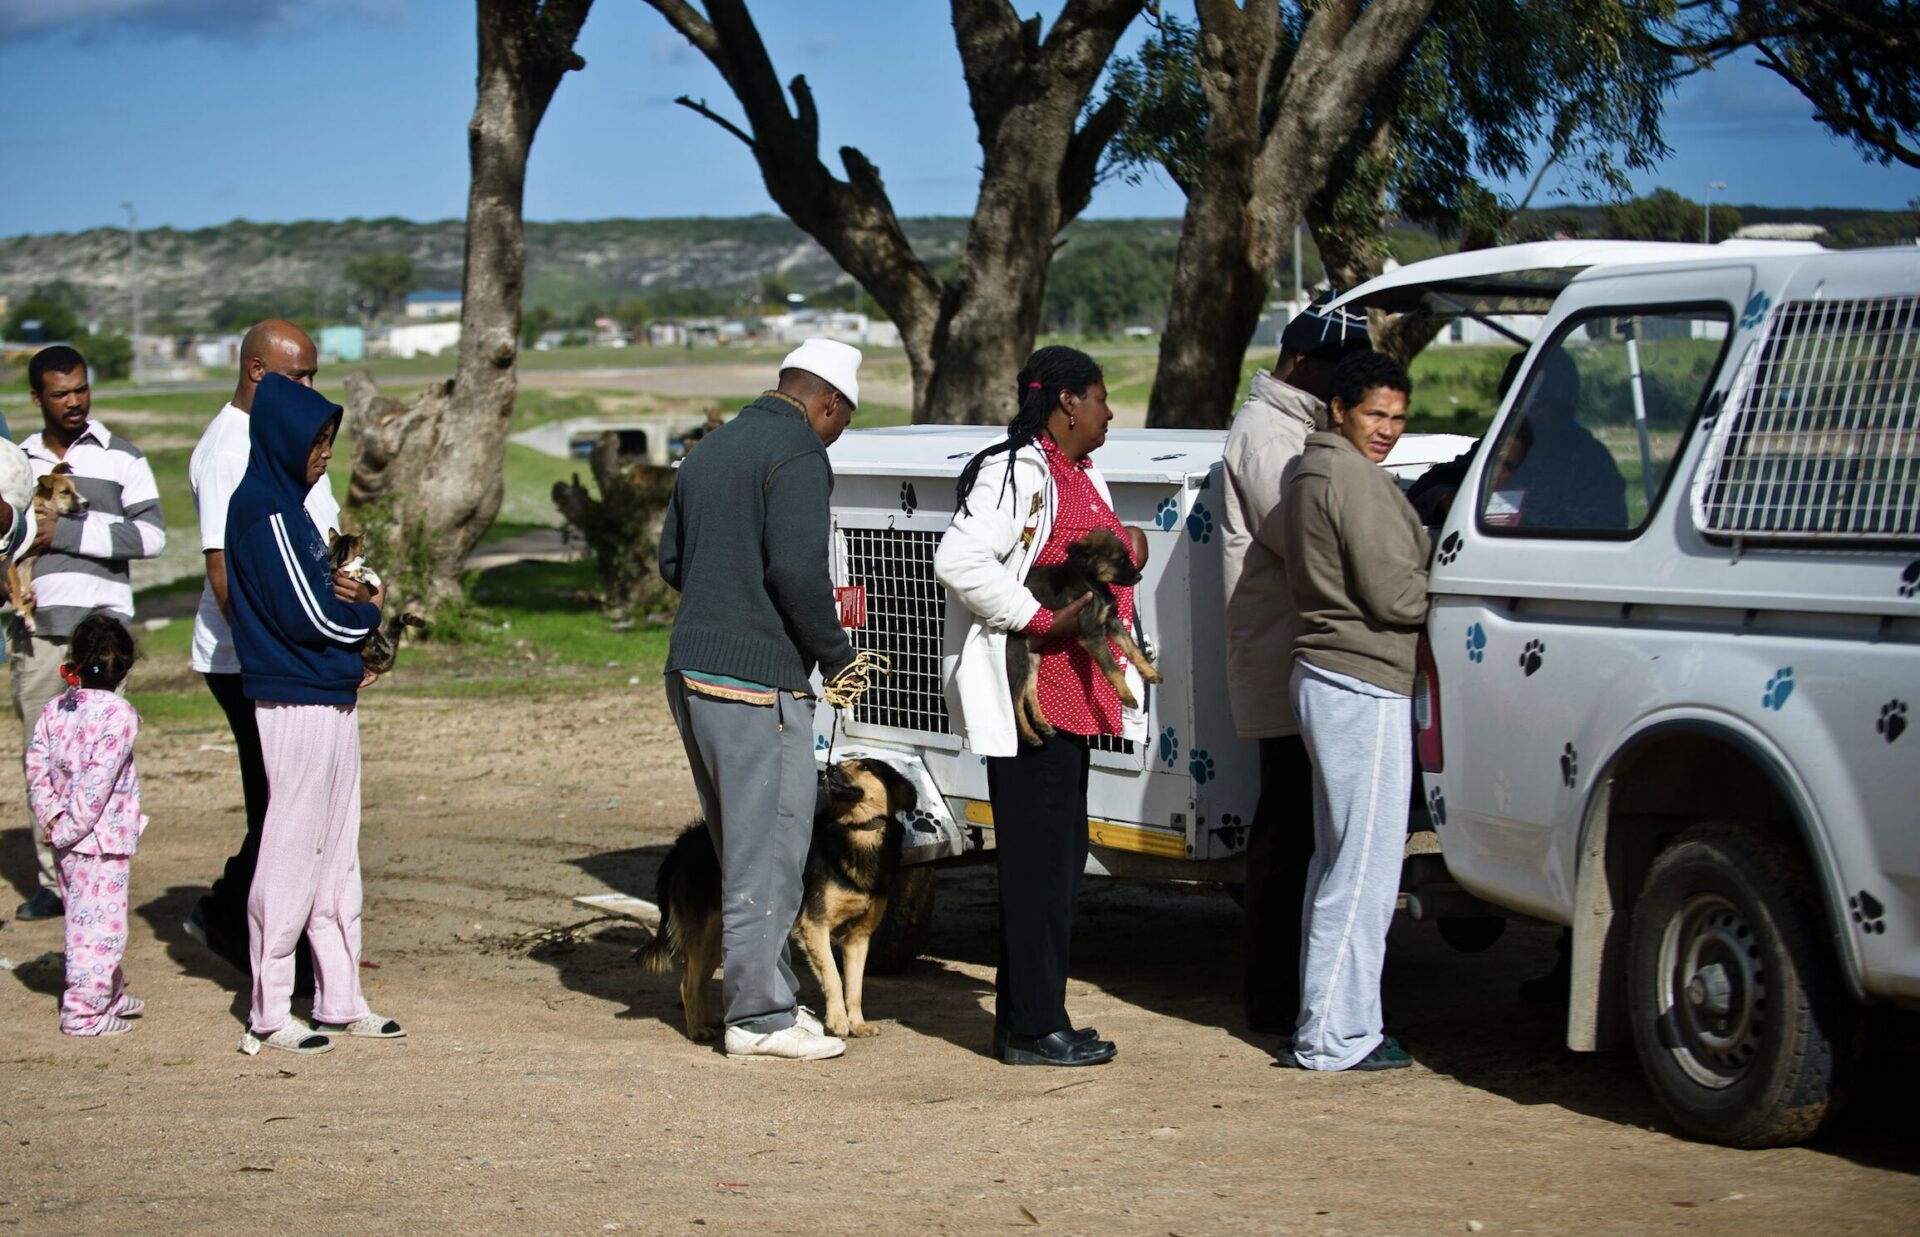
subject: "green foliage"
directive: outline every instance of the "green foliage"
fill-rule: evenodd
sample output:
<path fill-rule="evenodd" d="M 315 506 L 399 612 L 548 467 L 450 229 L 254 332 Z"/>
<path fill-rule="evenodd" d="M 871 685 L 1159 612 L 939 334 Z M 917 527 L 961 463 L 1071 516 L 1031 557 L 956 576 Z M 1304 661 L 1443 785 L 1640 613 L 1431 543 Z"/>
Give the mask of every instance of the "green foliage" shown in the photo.
<path fill-rule="evenodd" d="M 133 348 L 130 339 L 121 335 L 92 335 L 82 332 L 81 342 L 75 343 L 87 358 L 92 376 L 96 381 L 127 378 L 132 370 Z"/>
<path fill-rule="evenodd" d="M 1886 166 L 1896 160 L 1920 168 L 1920 14 L 1912 0 L 1694 0 L 1669 7 L 1665 35 L 1696 67 L 1707 67 L 1723 57 L 1749 53 L 1815 106 L 1815 119 L 1835 134 L 1853 143 L 1865 157 Z"/>
<path fill-rule="evenodd" d="M 41 340 L 48 342 L 61 341 L 71 343 L 83 333 L 77 315 L 64 303 L 49 299 L 36 298 L 23 301 L 13 307 L 6 320 L 5 337 L 14 340 L 21 340 L 24 324 L 37 321 Z"/>
<path fill-rule="evenodd" d="M 357 290 L 356 303 L 369 321 L 376 319 L 418 286 L 414 263 L 407 254 L 396 252 L 377 252 L 351 261 L 346 265 L 344 274 Z"/>
<path fill-rule="evenodd" d="M 556 316 L 554 310 L 545 305 L 535 305 L 525 310 L 522 316 L 521 339 L 524 344 L 532 346 L 552 325 Z"/>
<path fill-rule="evenodd" d="M 1082 241 L 1070 240 L 1054 255 L 1048 274 L 1043 312 L 1044 320 L 1055 330 L 1108 332 L 1134 324 L 1158 323 L 1163 317 L 1171 286 L 1173 256 L 1170 247 L 1153 253 L 1136 241 L 1105 237 Z"/>
<path fill-rule="evenodd" d="M 1609 238 L 1684 242 L 1701 240 L 1705 221 L 1702 205 L 1669 189 L 1659 188 L 1648 196 L 1601 207 L 1599 235 Z M 1731 206 L 1715 204 L 1712 208 L 1712 236 L 1722 239 L 1729 237 L 1741 226 L 1740 212 Z"/>

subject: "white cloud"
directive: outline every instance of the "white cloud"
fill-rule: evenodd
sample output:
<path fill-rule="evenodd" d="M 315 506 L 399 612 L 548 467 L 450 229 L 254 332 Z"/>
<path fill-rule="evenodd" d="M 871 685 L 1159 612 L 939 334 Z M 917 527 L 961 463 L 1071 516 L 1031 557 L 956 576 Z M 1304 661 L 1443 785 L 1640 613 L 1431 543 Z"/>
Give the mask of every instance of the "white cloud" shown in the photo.
<path fill-rule="evenodd" d="M 77 36 L 88 41 L 110 41 L 129 36 L 200 38 L 214 40 L 246 40 L 291 32 L 320 19 L 335 18 L 383 20 L 396 17 L 405 6 L 405 0 L 8 0 L 0 6 L 0 43 L 20 42 L 55 36 Z"/>

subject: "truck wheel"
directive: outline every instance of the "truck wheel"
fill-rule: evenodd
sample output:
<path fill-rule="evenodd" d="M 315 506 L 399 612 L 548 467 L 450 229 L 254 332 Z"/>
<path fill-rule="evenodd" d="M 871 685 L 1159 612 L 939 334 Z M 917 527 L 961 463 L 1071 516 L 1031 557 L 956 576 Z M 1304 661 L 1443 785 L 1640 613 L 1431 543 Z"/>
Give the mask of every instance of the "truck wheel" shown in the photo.
<path fill-rule="evenodd" d="M 1714 822 L 1689 829 L 1655 860 L 1633 912 L 1628 963 L 1632 1033 L 1649 1085 L 1679 1126 L 1701 1138 L 1742 1148 L 1800 1143 L 1821 1130 L 1840 1109 L 1859 1054 L 1861 1019 L 1828 946 L 1812 873 L 1797 849 L 1747 826 Z"/>
<path fill-rule="evenodd" d="M 1440 936 L 1452 949 L 1464 953 L 1477 953 L 1492 947 L 1503 935 L 1508 922 L 1502 916 L 1481 916 L 1466 918 L 1442 918 L 1435 922 Z"/>
<path fill-rule="evenodd" d="M 870 945 L 867 967 L 869 973 L 886 974 L 900 971 L 919 956 L 932 921 L 934 902 L 934 868 L 924 863 L 904 867 L 899 871 L 883 918 Z"/>

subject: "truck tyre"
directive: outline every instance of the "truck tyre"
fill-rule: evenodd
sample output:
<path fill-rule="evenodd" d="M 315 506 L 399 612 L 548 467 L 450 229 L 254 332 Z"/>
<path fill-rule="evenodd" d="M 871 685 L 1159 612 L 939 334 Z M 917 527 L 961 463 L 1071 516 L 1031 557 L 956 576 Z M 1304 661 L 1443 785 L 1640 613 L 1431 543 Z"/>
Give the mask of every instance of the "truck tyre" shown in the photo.
<path fill-rule="evenodd" d="M 1478 953 L 1490 948 L 1502 938 L 1507 925 L 1506 918 L 1499 916 L 1479 916 L 1464 918 L 1442 918 L 1436 921 L 1437 931 L 1445 943 L 1456 951 L 1464 953 Z"/>
<path fill-rule="evenodd" d="M 886 974 L 899 972 L 919 956 L 931 925 L 934 905 L 934 870 L 932 865 L 923 863 L 901 867 L 889 898 L 885 915 L 870 944 L 867 968 L 869 973 Z"/>
<path fill-rule="evenodd" d="M 1699 1138 L 1739 1147 L 1787 1146 L 1814 1136 L 1840 1110 L 1858 1058 L 1862 1021 L 1825 939 L 1824 922 L 1812 873 L 1798 848 L 1736 823 L 1718 822 L 1691 827 L 1655 859 L 1632 915 L 1628 969 L 1630 1018 L 1637 1051 L 1652 1089 L 1678 1125 Z"/>

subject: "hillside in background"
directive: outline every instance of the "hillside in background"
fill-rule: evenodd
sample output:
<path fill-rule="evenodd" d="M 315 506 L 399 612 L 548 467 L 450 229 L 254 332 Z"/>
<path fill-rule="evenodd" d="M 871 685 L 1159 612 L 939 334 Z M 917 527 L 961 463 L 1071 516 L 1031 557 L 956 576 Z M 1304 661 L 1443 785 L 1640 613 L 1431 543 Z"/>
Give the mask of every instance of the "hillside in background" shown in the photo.
<path fill-rule="evenodd" d="M 261 316 L 262 311 L 329 321 L 352 316 L 352 288 L 344 272 L 349 261 L 375 253 L 401 253 L 413 260 L 418 288 L 459 288 L 464 225 L 457 219 L 423 223 L 389 218 L 281 223 L 236 222 L 201 230 L 152 229 L 139 234 L 143 314 L 151 329 L 190 330 Z M 775 286 L 841 305 L 854 297 L 852 283 L 825 252 L 782 216 L 529 223 L 528 308 L 545 307 L 559 320 L 696 289 L 712 305 L 749 305 Z M 1179 219 L 1079 220 L 1069 229 L 1055 263 L 1046 309 L 1050 325 L 1067 329 L 1100 329 L 1160 321 L 1180 228 Z M 0 292 L 17 303 L 40 291 L 74 306 L 85 320 L 125 321 L 129 308 L 126 231 L 98 228 L 88 232 L 0 238 Z M 1914 218 L 1909 212 L 1738 207 L 1743 222 L 1812 222 L 1828 227 L 1834 245 L 1898 243 L 1913 236 Z M 936 217 L 904 221 L 915 248 L 943 274 L 950 270 L 965 239 L 967 219 Z M 1534 235 L 1563 230 L 1593 235 L 1601 228 L 1600 207 L 1573 206 L 1526 213 L 1515 226 Z M 1389 236 L 1393 254 L 1403 262 L 1443 252 L 1452 246 L 1429 232 L 1402 225 Z M 1319 277 L 1317 254 L 1308 240 L 1302 268 L 1309 283 Z"/>

